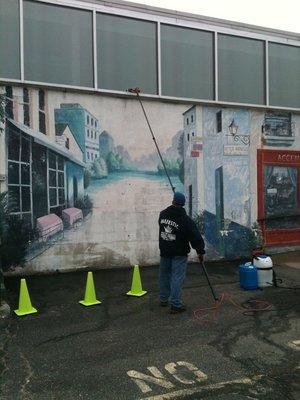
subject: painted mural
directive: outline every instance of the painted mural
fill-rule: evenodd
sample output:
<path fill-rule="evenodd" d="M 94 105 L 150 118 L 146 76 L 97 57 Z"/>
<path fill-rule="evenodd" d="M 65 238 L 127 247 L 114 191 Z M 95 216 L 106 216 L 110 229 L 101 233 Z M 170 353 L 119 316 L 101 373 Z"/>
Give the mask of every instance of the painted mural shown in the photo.
<path fill-rule="evenodd" d="M 23 221 L 23 235 L 29 238 L 26 244 L 26 255 L 23 265 L 11 264 L 9 258 L 3 261 L 11 271 L 27 270 L 33 272 L 91 267 L 126 266 L 134 263 L 155 264 L 158 258 L 157 238 L 158 212 L 171 203 L 172 194 L 139 105 L 136 99 L 126 101 L 85 95 L 69 94 L 31 89 L 29 101 L 37 104 L 37 109 L 26 110 L 22 101 L 23 91 L 15 87 L 11 102 L 6 102 L 6 119 L 5 123 L 6 151 L 3 155 L 8 168 L 6 186 L 8 193 L 8 204 L 11 218 Z M 177 118 L 173 119 L 171 109 L 149 104 L 148 108 L 168 171 L 177 190 L 183 191 L 183 135 L 181 128 L 183 106 L 178 107 Z M 17 238 L 12 235 L 9 245 Z"/>
<path fill-rule="evenodd" d="M 196 220 L 200 220 L 210 258 L 236 259 L 244 257 L 274 244 L 288 248 L 300 244 L 300 222 L 299 218 L 300 202 L 300 159 L 299 146 L 299 117 L 286 113 L 265 113 L 242 109 L 238 109 L 192 106 L 184 112 L 184 172 L 185 191 L 188 197 L 188 213 Z M 264 164 L 257 156 L 257 150 L 266 155 Z M 290 151 L 281 149 L 291 146 L 294 150 Z M 272 161 L 266 160 L 269 154 L 273 155 Z M 268 239 L 273 236 L 277 238 L 277 242 Z M 260 171 L 261 178 L 257 179 L 257 170 Z M 281 150 L 273 150 L 280 146 Z M 258 205 L 256 194 L 259 199 Z"/>
<path fill-rule="evenodd" d="M 2 260 L 3 267 L 12 273 L 58 271 L 80 268 L 101 268 L 126 266 L 134 264 L 153 265 L 158 263 L 158 212 L 171 203 L 172 193 L 136 97 L 123 99 L 105 96 L 6 86 L 1 88 L 2 104 L 2 121 L 0 169 L 1 195 L 0 225 L 4 256 Z M 299 221 L 292 217 L 299 212 L 299 167 L 295 165 L 266 166 L 264 170 L 265 214 L 268 218 L 264 225 L 258 219 L 257 201 L 256 152 L 266 146 L 299 146 L 299 124 L 296 116 L 293 121 L 293 131 L 287 128 L 288 115 L 281 116 L 277 113 L 274 117 L 245 109 L 237 109 L 194 106 L 143 101 L 173 184 L 177 190 L 185 192 L 187 198 L 186 211 L 194 219 L 205 238 L 207 259 L 235 259 L 249 255 L 255 249 L 263 245 L 263 229 L 300 229 Z M 276 136 L 276 120 L 285 125 Z M 279 221 L 285 215 L 284 225 Z"/>

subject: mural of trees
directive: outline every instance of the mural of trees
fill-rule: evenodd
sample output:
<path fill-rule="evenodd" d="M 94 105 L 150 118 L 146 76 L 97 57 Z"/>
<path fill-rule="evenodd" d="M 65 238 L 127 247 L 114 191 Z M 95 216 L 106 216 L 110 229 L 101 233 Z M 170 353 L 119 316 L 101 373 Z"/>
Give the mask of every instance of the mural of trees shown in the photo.
<path fill-rule="evenodd" d="M 179 158 L 175 159 L 164 159 L 165 165 L 167 170 L 170 175 L 179 175 L 180 169 L 180 167 L 182 162 L 183 161 Z M 159 175 L 163 175 L 165 173 L 164 168 L 162 164 L 160 164 L 157 166 L 157 170 Z"/>
<path fill-rule="evenodd" d="M 107 177 L 108 175 L 108 170 L 106 162 L 104 158 L 100 157 L 96 159 L 91 166 L 91 177 L 95 179 L 102 179 Z"/>
<path fill-rule="evenodd" d="M 99 137 L 100 157 L 94 160 L 90 167 L 90 174 L 91 178 L 96 179 L 102 179 L 107 178 L 109 173 L 129 171 L 135 169 L 131 160 L 128 151 L 124 147 L 120 145 L 116 146 L 113 138 L 111 134 L 104 130 Z"/>

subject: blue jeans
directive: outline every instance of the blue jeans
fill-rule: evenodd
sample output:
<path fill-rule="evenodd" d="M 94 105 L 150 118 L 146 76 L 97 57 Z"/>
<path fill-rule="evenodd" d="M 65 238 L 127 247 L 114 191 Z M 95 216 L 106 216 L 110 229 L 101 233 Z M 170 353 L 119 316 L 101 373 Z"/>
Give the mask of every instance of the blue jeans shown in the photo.
<path fill-rule="evenodd" d="M 175 256 L 171 258 L 161 257 L 160 261 L 159 278 L 159 293 L 161 301 L 168 301 L 170 297 L 171 306 L 176 307 L 181 307 L 183 304 L 181 300 L 182 286 L 184 282 L 186 274 L 187 256 Z"/>

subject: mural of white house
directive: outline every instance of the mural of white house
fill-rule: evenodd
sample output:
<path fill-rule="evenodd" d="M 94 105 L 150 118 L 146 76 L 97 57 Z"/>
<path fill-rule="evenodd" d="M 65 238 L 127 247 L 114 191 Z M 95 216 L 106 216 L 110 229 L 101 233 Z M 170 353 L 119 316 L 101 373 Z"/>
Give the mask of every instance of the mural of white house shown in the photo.
<path fill-rule="evenodd" d="M 200 107 L 193 106 L 183 113 L 183 133 L 184 155 L 184 180 L 185 192 L 187 196 L 187 203 L 188 207 L 187 211 L 190 217 L 194 217 L 202 212 L 205 206 L 204 201 L 204 185 L 203 162 L 203 149 L 202 108 Z"/>
<path fill-rule="evenodd" d="M 203 108 L 204 119 L 203 123 L 204 135 L 204 149 L 205 203 L 205 221 L 206 235 L 210 242 L 215 245 L 220 255 L 227 258 L 237 258 L 249 252 L 249 241 L 251 230 L 250 189 L 250 159 L 250 112 L 246 110 L 219 109 L 213 108 Z M 230 133 L 230 126 L 238 127 L 239 136 Z"/>
<path fill-rule="evenodd" d="M 55 119 L 56 123 L 64 123 L 69 125 L 73 132 L 77 140 L 79 145 L 82 149 L 84 156 L 84 162 L 91 163 L 99 157 L 99 137 L 100 127 L 98 119 L 87 110 L 79 104 L 75 103 L 76 104 L 61 104 L 59 109 L 55 109 Z"/>

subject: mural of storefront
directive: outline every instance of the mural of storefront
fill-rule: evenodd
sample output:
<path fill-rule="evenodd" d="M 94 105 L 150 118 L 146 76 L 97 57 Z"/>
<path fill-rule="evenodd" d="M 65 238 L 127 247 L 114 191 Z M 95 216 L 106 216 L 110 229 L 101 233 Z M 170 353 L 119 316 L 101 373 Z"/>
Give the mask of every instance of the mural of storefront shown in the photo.
<path fill-rule="evenodd" d="M 262 228 L 265 242 L 267 246 L 291 246 L 300 244 L 300 151 L 278 150 L 258 150 L 257 158 L 258 186 L 258 219 Z"/>
<path fill-rule="evenodd" d="M 74 195 L 73 180 L 76 179 L 76 197 L 83 197 L 83 171 L 84 163 L 75 157 L 61 146 L 50 140 L 48 138 L 13 120 L 9 120 L 6 127 L 7 141 L 7 152 L 8 158 L 7 162 L 8 174 L 7 183 L 8 187 L 9 203 L 11 208 L 12 214 L 19 215 L 22 219 L 27 221 L 33 227 L 35 227 L 37 219 L 48 214 L 54 213 L 60 217 L 62 216 L 62 210 L 70 205 L 74 205 Z"/>

